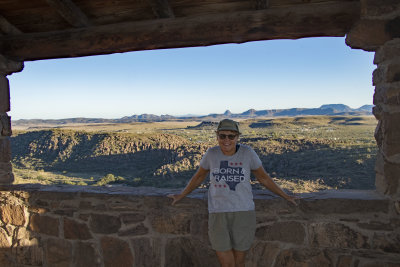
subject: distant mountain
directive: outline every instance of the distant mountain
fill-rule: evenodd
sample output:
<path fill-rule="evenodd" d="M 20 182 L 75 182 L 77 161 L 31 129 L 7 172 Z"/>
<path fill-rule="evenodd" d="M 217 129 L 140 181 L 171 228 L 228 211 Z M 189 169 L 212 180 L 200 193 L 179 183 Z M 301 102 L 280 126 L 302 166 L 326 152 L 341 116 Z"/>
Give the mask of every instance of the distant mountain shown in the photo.
<path fill-rule="evenodd" d="M 365 105 L 357 109 L 353 109 L 346 105 L 340 104 L 327 104 L 317 108 L 300 108 L 282 109 L 260 110 L 250 109 L 242 113 L 234 114 L 229 112 L 229 116 L 227 116 L 228 110 L 223 114 L 211 114 L 204 116 L 200 116 L 196 118 L 206 120 L 211 120 L 227 118 L 242 118 L 271 117 L 287 116 L 290 117 L 296 116 L 323 115 L 348 115 L 357 116 L 368 115 L 372 115 L 372 105 Z"/>
<path fill-rule="evenodd" d="M 228 110 L 227 109 L 224 113 L 225 116 L 230 116 L 233 114 Z"/>
<path fill-rule="evenodd" d="M 373 105 L 364 105 L 359 108 L 355 110 L 359 111 L 363 111 L 372 112 Z"/>
<path fill-rule="evenodd" d="M 338 112 L 351 112 L 354 110 L 352 109 L 346 105 L 342 104 L 325 104 L 327 105 L 323 105 L 319 108 L 322 109 L 332 109 Z"/>
<path fill-rule="evenodd" d="M 140 115 L 135 115 L 124 117 L 120 119 L 115 119 L 114 122 L 120 123 L 139 122 L 162 121 L 164 121 L 177 119 L 178 118 L 170 115 L 161 115 L 161 116 L 150 114 L 142 114 Z"/>
<path fill-rule="evenodd" d="M 36 125 L 45 124 L 60 125 L 70 123 L 120 123 L 143 122 L 172 121 L 170 120 L 219 120 L 225 118 L 241 118 L 272 117 L 287 116 L 291 117 L 293 116 L 326 115 L 360 116 L 365 115 L 372 115 L 372 105 L 364 105 L 357 109 L 353 109 L 346 105 L 342 104 L 326 104 L 316 108 L 300 108 L 282 109 L 260 110 L 250 109 L 242 113 L 235 114 L 228 110 L 227 110 L 222 114 L 211 114 L 204 116 L 178 116 L 146 114 L 127 116 L 117 119 L 87 118 L 75 118 L 52 120 L 46 120 L 38 119 L 26 120 L 22 119 L 13 121 L 13 125 Z"/>

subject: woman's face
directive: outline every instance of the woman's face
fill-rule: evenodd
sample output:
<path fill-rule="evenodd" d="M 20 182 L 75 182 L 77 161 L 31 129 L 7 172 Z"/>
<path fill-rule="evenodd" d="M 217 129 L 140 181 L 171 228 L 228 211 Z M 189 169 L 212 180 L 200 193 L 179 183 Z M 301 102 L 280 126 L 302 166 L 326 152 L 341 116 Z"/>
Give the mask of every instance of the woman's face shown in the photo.
<path fill-rule="evenodd" d="M 218 132 L 217 133 L 217 138 L 220 148 L 224 155 L 228 155 L 229 156 L 235 154 L 236 150 L 236 146 L 238 139 L 238 133 L 234 131 L 220 131 Z"/>

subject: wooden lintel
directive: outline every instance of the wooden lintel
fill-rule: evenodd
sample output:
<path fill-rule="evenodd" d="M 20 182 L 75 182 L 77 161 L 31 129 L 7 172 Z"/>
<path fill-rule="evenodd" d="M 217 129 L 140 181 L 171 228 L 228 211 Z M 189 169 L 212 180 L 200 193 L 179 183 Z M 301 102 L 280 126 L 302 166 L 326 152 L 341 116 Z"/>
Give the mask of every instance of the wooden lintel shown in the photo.
<path fill-rule="evenodd" d="M 174 18 L 175 16 L 173 11 L 168 1 L 169 0 L 150 0 L 152 5 L 153 11 L 157 18 Z"/>
<path fill-rule="evenodd" d="M 11 59 L 22 61 L 56 58 L 74 57 L 122 52 L 157 49 L 202 46 L 227 43 L 241 43 L 249 41 L 279 39 L 296 39 L 306 37 L 329 36 L 344 36 L 359 17 L 359 2 L 336 2 L 324 4 L 311 4 L 292 7 L 277 8 L 255 11 L 237 12 L 226 14 L 214 14 L 192 17 L 134 22 L 77 29 L 72 29 L 66 31 L 5 36 L 0 37 L 0 49 L 1 53 Z"/>
<path fill-rule="evenodd" d="M 269 0 L 254 0 L 255 2 L 255 9 L 258 10 L 267 9 L 269 6 Z"/>
<path fill-rule="evenodd" d="M 78 28 L 82 27 L 86 27 L 90 25 L 89 21 L 85 14 L 81 11 L 81 9 L 74 4 L 71 0 L 46 0 L 47 3 L 51 6 L 56 9 L 59 14 L 71 25 Z"/>
<path fill-rule="evenodd" d="M 11 35 L 22 34 L 22 31 L 21 31 L 16 27 L 12 24 L 5 18 L 1 15 L 0 16 L 0 31 L 6 35 Z"/>

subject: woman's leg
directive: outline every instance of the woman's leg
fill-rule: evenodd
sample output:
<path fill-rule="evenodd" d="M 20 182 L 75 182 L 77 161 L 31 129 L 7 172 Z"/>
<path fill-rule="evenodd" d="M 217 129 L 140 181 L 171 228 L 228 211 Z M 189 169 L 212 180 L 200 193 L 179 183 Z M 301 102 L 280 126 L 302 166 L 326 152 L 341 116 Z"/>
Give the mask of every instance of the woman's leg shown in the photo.
<path fill-rule="evenodd" d="M 233 250 L 229 250 L 227 251 L 216 251 L 217 256 L 221 267 L 235 267 L 235 258 Z"/>
<path fill-rule="evenodd" d="M 235 267 L 245 267 L 245 261 L 246 251 L 241 251 L 233 250 L 235 261 Z"/>
<path fill-rule="evenodd" d="M 220 263 L 221 267 L 245 267 L 245 261 L 246 251 L 227 250 L 229 251 L 216 251 L 217 256 Z"/>

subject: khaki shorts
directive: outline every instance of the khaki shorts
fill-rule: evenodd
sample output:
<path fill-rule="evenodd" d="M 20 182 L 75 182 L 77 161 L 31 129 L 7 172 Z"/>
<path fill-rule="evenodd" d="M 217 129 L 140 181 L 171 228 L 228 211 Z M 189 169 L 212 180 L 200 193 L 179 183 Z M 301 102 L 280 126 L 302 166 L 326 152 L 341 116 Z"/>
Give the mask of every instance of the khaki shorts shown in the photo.
<path fill-rule="evenodd" d="M 254 239 L 256 226 L 256 221 L 255 210 L 250 211 L 229 212 L 215 213 L 209 213 L 208 230 L 209 238 L 213 249 L 217 251 L 227 251 L 233 249 L 239 251 L 246 251 L 250 249 Z"/>

